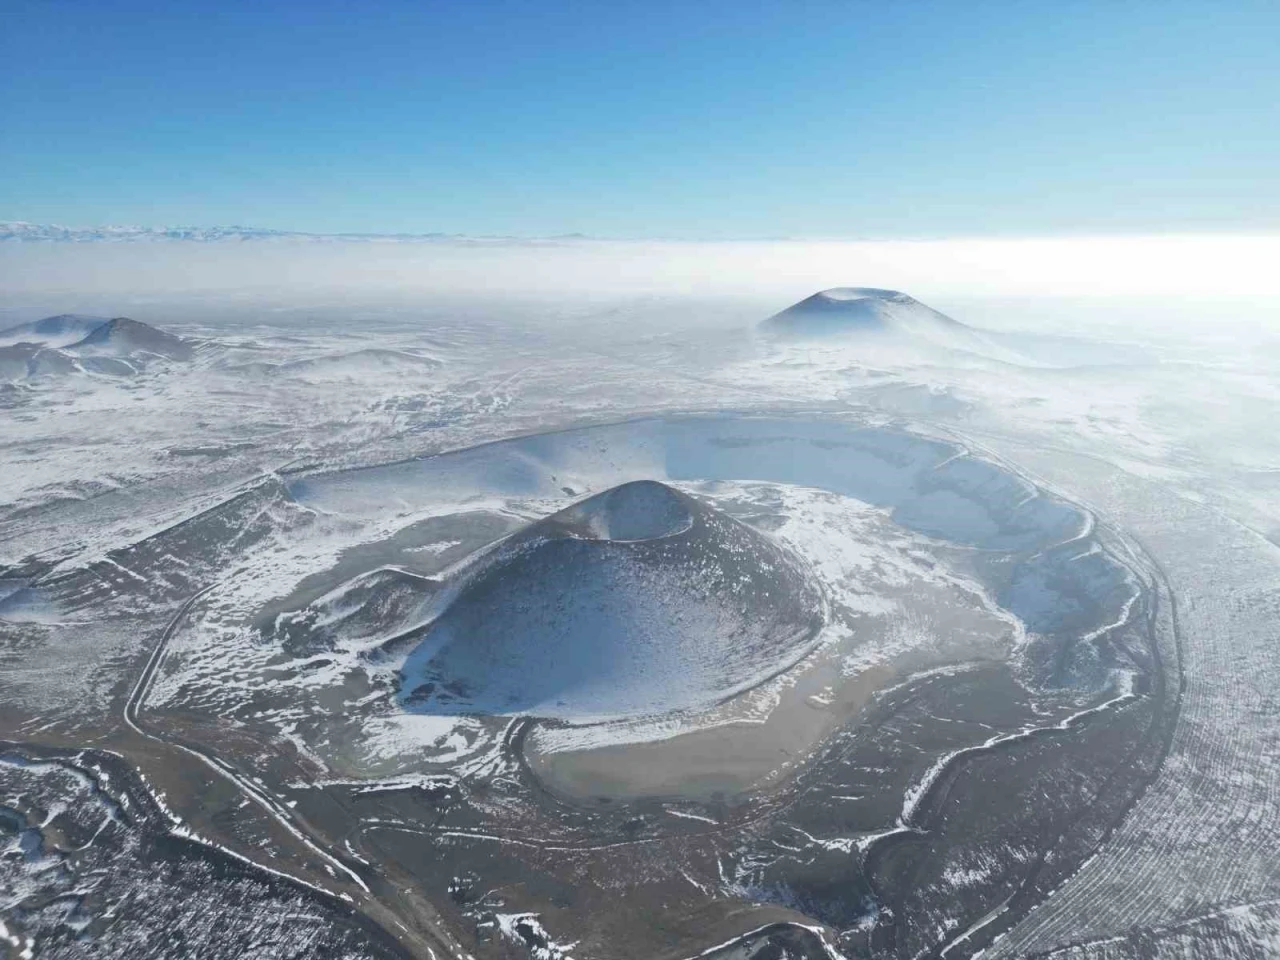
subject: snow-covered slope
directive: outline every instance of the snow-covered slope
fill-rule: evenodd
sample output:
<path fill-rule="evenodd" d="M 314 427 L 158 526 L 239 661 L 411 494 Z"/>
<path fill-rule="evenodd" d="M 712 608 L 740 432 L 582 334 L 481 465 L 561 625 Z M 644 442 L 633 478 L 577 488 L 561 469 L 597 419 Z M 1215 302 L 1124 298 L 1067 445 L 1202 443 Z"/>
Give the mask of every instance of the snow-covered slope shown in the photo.
<path fill-rule="evenodd" d="M 22 324 L 0 331 L 0 345 L 23 342 L 40 344 L 49 347 L 65 347 L 79 341 L 107 322 L 109 318 L 72 314 L 61 314 Z"/>
<path fill-rule="evenodd" d="M 344 353 L 336 353 L 280 363 L 256 361 L 231 368 L 243 373 L 265 377 L 282 377 L 316 383 L 335 381 L 358 381 L 363 379 L 393 376 L 421 376 L 440 366 L 441 362 L 433 357 L 391 349 L 368 348 Z"/>
<path fill-rule="evenodd" d="M 194 355 L 194 343 L 144 323 L 121 317 L 113 319 L 64 314 L 19 325 L 0 332 L 0 381 L 19 381 L 86 373 L 110 377 L 128 377 L 137 374 L 156 358 L 185 361 Z"/>
<path fill-rule="evenodd" d="M 117 357 L 143 353 L 156 355 L 177 360 L 189 359 L 192 354 L 192 345 L 184 339 L 144 323 L 120 316 L 99 326 L 82 339 L 67 348 L 68 352 L 81 356 L 102 356 Z"/>
<path fill-rule="evenodd" d="M 74 359 L 61 350 L 45 347 L 33 342 L 21 342 L 0 346 L 0 380 L 14 381 L 73 372 L 80 368 Z"/>
<path fill-rule="evenodd" d="M 448 592 L 443 611 L 402 666 L 402 701 L 411 711 L 527 715 L 581 722 L 647 715 L 707 705 L 763 681 L 791 664 L 811 647 L 822 621 L 822 600 L 796 559 L 764 534 L 726 516 L 705 503 L 655 481 L 636 481 L 605 491 L 529 526 L 477 561 Z"/>
<path fill-rule="evenodd" d="M 865 361 L 873 356 L 880 361 L 917 358 L 943 351 L 952 355 L 958 352 L 1007 363 L 1026 363 L 1025 358 L 992 340 L 983 333 L 931 308 L 902 292 L 877 288 L 841 287 L 821 291 L 762 321 L 761 329 L 768 337 L 781 341 L 823 342 L 839 348 L 856 343 Z"/>
<path fill-rule="evenodd" d="M 1150 362 L 1151 357 L 1130 347 L 1062 336 L 1047 336 L 1031 333 L 1004 333 L 975 328 L 954 319 L 901 292 L 887 289 L 846 287 L 823 290 L 764 320 L 760 329 L 773 340 L 803 342 L 807 348 L 821 342 L 839 349 L 856 342 L 864 359 L 899 361 L 929 357 L 932 361 L 953 360 L 961 354 L 1018 366 L 1062 368 Z"/>
<path fill-rule="evenodd" d="M 399 636 L 426 623 L 427 607 L 440 585 L 434 580 L 396 567 L 383 567 L 361 574 L 298 610 L 279 615 L 263 634 L 272 633 L 289 652 L 299 656 L 336 649 L 371 650 L 395 641 Z"/>
<path fill-rule="evenodd" d="M 768 318 L 762 326 L 771 333 L 805 337 L 868 332 L 900 334 L 944 334 L 952 336 L 966 329 L 963 324 L 923 304 L 904 293 L 885 289 L 848 287 L 823 290 Z"/>

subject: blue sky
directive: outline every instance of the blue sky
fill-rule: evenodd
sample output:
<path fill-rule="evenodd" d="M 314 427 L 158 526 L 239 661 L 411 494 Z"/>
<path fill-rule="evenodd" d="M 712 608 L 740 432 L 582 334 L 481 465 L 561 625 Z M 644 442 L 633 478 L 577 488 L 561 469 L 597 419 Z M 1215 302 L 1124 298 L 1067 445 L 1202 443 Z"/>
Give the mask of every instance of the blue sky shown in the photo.
<path fill-rule="evenodd" d="M 8 1 L 0 34 L 0 218 L 71 224 L 241 224 L 299 230 L 543 235 L 578 232 L 615 237 L 929 237 L 1221 231 L 1270 233 L 1280 228 L 1280 3 L 1077 2 L 825 3 L 693 2 L 524 3 L 474 2 L 69 3 Z"/>

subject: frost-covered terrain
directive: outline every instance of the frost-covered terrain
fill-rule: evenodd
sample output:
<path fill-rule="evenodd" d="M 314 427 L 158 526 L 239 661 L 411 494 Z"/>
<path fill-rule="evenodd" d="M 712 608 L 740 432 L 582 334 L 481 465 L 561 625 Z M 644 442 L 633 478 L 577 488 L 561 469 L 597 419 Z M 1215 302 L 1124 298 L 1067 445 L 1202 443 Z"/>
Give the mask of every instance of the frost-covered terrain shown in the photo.
<path fill-rule="evenodd" d="M 1108 324 L 1105 300 L 1055 314 L 973 302 L 953 317 L 893 289 L 841 285 L 788 300 L 375 294 L 131 296 L 28 294 L 0 318 L 0 957 L 381 956 L 631 960 L 900 957 L 1264 957 L 1276 952 L 1280 890 L 1280 445 L 1271 429 L 1280 394 L 1273 341 L 1220 306 L 1220 325 Z"/>

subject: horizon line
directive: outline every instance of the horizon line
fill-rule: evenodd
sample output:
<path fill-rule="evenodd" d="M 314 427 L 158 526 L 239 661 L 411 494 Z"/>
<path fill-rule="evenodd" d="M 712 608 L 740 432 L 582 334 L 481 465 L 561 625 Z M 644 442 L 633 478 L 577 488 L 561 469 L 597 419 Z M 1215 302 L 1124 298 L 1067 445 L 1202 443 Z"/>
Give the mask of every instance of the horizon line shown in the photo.
<path fill-rule="evenodd" d="M 31 243 L 137 241 L 213 242 L 219 240 L 278 240 L 426 242 L 468 241 L 545 242 L 583 241 L 613 243 L 903 243 L 1115 240 L 1236 239 L 1280 239 L 1280 225 L 1271 230 L 1241 230 L 1222 228 L 1103 232 L 1083 230 L 1048 233 L 1009 233 L 886 235 L 753 235 L 729 236 L 667 235 L 608 235 L 573 232 L 541 234 L 385 231 L 342 231 L 326 232 L 252 226 L 244 224 L 203 224 L 146 225 L 119 223 L 72 225 L 37 221 L 0 219 L 0 242 Z"/>

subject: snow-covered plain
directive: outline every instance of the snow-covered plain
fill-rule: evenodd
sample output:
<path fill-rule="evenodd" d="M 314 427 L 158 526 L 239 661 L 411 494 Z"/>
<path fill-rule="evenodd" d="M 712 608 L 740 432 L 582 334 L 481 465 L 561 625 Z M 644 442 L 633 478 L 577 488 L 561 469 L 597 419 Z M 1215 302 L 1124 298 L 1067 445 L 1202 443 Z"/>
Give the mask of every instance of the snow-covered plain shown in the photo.
<path fill-rule="evenodd" d="M 751 906 L 735 929 L 715 920 L 671 956 L 695 956 L 777 919 L 825 930 L 820 949 L 857 954 L 856 938 L 886 921 L 832 909 L 793 873 L 854 858 L 868 866 L 891 832 L 926 834 L 937 785 L 960 781 L 959 764 L 1006 744 L 1030 744 L 1140 705 L 1161 670 L 1178 693 L 1164 751 L 1149 780 L 1064 880 L 1008 922 L 999 896 L 977 914 L 932 915 L 932 949 L 948 955 L 1263 956 L 1274 949 L 1280 827 L 1280 661 L 1275 615 L 1280 569 L 1280 447 L 1272 426 L 1280 401 L 1275 304 L 1224 297 L 1169 309 L 1130 301 L 963 302 L 960 332 L 896 299 L 884 312 L 893 330 L 829 329 L 845 293 L 813 337 L 757 326 L 789 304 L 757 293 L 734 298 L 369 295 L 279 300 L 241 292 L 149 298 L 121 293 L 56 296 L 27 289 L 0 313 L 4 350 L 31 343 L 3 367 L 0 490 L 0 734 L 56 747 L 115 743 L 132 696 L 142 719 L 272 785 L 284 777 L 268 756 L 283 745 L 303 806 L 328 789 L 441 790 L 436 782 L 489 783 L 473 821 L 451 825 L 448 851 L 493 835 L 534 848 L 557 838 L 538 834 L 523 793 L 503 794 L 516 740 L 557 790 L 552 764 L 599 784 L 617 755 L 660 758 L 669 785 L 698 758 L 680 744 L 723 743 L 734 728 L 759 739 L 811 730 L 803 752 L 774 762 L 769 791 L 813 768 L 837 732 L 923 685 L 1005 664 L 1025 699 L 1019 715 L 954 714 L 954 733 L 921 735 L 919 755 L 879 774 L 894 803 L 858 816 L 858 828 L 807 822 L 781 835 L 750 825 L 716 854 L 717 872 L 678 858 L 638 870 L 636 888 L 680 866 L 692 895 Z M 510 678 L 497 685 L 510 709 L 405 710 L 405 666 L 495 548 L 565 507 L 633 479 L 669 482 L 787 552 L 820 596 L 817 639 L 718 687 L 684 668 L 682 696 L 666 699 L 643 686 L 601 710 L 626 662 L 575 679 L 592 709 L 560 711 L 521 701 Z M 510 948 L 548 956 L 630 956 L 624 944 L 606 951 L 576 913 L 511 882 L 499 892 L 456 909 Z M 937 890 L 998 889 L 1003 866 L 979 850 L 939 865 Z M 735 815 L 692 789 L 668 822 L 729 837 Z M 1156 667 L 1138 650 L 1136 622 L 1146 615 L 1168 641 Z M 483 672 L 471 661 L 432 674 L 483 685 Z M 377 829 L 429 829 L 386 806 Z M 566 848 L 585 849 L 588 827 L 559 825 Z M 120 323 L 95 337 L 101 319 L 127 315 L 171 336 Z M 22 924 L 1 917 L 0 938 L 25 946 Z M 623 525 L 591 534 L 622 542 L 646 540 Z M 540 665 L 523 647 L 505 659 L 530 675 Z M 134 686 L 163 632 L 166 644 L 145 684 Z M 835 719 L 804 726 L 790 703 Z M 832 284 L 878 284 L 878 276 L 834 277 Z"/>

